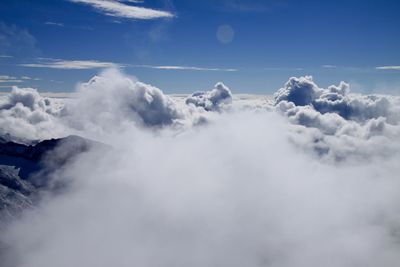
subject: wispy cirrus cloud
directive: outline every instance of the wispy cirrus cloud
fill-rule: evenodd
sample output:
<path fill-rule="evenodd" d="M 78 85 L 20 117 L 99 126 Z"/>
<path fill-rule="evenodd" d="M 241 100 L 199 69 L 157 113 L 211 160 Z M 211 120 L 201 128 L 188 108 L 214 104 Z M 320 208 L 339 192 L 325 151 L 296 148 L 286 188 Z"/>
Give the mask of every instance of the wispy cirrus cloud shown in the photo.
<path fill-rule="evenodd" d="M 322 68 L 333 69 L 337 68 L 337 66 L 328 64 L 323 65 L 321 66 Z"/>
<path fill-rule="evenodd" d="M 69 0 L 70 2 L 84 4 L 89 5 L 106 15 L 116 17 L 130 19 L 150 19 L 167 18 L 171 18 L 175 16 L 171 12 L 136 6 L 125 4 L 124 2 L 136 3 L 140 3 L 143 1 L 136 1 L 106 0 Z"/>
<path fill-rule="evenodd" d="M 381 70 L 400 70 L 400 66 L 379 66 L 374 69 Z"/>
<path fill-rule="evenodd" d="M 200 71 L 215 71 L 234 72 L 239 70 L 232 68 L 211 68 L 192 66 L 166 65 L 140 65 L 119 63 L 99 61 L 100 60 L 66 60 L 62 59 L 42 58 L 38 58 L 38 62 L 32 63 L 26 63 L 20 64 L 17 66 L 36 68 L 47 68 L 54 69 L 73 70 L 96 69 L 107 68 L 124 67 L 141 68 L 145 68 L 163 70 L 177 70 Z"/>
<path fill-rule="evenodd" d="M 44 25 L 56 26 L 60 27 L 64 27 L 64 24 L 62 23 L 56 22 L 48 21 L 44 23 L 46 24 Z"/>
<path fill-rule="evenodd" d="M 44 68 L 57 69 L 74 70 L 93 69 L 104 68 L 117 67 L 121 65 L 115 63 L 109 62 L 105 62 L 94 60 L 71 60 L 51 59 L 47 59 L 46 61 L 42 61 L 37 63 L 33 63 L 19 64 L 19 66 L 35 68 Z"/>
<path fill-rule="evenodd" d="M 187 66 L 167 65 L 128 65 L 131 67 L 136 67 L 147 68 L 165 70 L 182 70 L 201 71 L 219 71 L 234 72 L 239 70 L 232 68 L 208 68 L 191 66 Z"/>
<path fill-rule="evenodd" d="M 19 83 L 23 82 L 23 80 L 13 76 L 5 75 L 0 75 L 0 83 Z"/>

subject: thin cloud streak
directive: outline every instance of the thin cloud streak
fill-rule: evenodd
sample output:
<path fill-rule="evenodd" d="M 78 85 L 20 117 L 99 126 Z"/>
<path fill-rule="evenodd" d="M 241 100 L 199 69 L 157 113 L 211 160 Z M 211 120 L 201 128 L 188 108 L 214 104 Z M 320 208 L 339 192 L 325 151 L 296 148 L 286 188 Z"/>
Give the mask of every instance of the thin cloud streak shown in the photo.
<path fill-rule="evenodd" d="M 45 25 L 56 26 L 60 27 L 64 27 L 64 24 L 63 23 L 55 22 L 47 21 L 49 22 L 45 22 Z"/>
<path fill-rule="evenodd" d="M 104 0 L 69 0 L 70 2 L 84 4 L 89 5 L 106 15 L 115 17 L 131 19 L 142 19 L 146 20 L 150 19 L 167 18 L 172 18 L 175 16 L 171 12 L 142 7 L 134 6 L 125 4 L 120 1 Z M 135 3 L 130 1 L 128 2 Z"/>
<path fill-rule="evenodd" d="M 400 66 L 380 66 L 375 68 L 378 70 L 400 70 Z"/>
<path fill-rule="evenodd" d="M 110 62 L 104 62 L 93 60 L 53 60 L 50 62 L 33 63 L 23 64 L 19 64 L 19 66 L 35 68 L 49 68 L 54 69 L 75 70 L 92 69 L 117 67 L 120 65 Z"/>
<path fill-rule="evenodd" d="M 128 65 L 131 67 L 147 68 L 165 70 L 183 70 L 202 71 L 217 71 L 234 72 L 238 71 L 238 69 L 230 68 L 207 68 L 191 66 L 185 66 L 167 65 Z"/>
<path fill-rule="evenodd" d="M 21 83 L 24 81 L 22 80 L 17 78 L 17 77 L 6 75 L 0 75 L 0 83 Z"/>
<path fill-rule="evenodd" d="M 325 64 L 327 65 L 323 65 L 320 67 L 325 68 L 333 69 L 338 67 L 334 65 Z"/>
<path fill-rule="evenodd" d="M 96 60 L 74 60 L 52 59 L 47 58 L 43 59 L 37 58 L 41 61 L 37 63 L 28 63 L 20 64 L 17 66 L 36 68 L 48 68 L 52 69 L 75 70 L 93 69 L 106 68 L 122 68 L 126 67 L 139 68 L 144 68 L 164 70 L 178 70 L 201 71 L 210 71 L 233 72 L 238 71 L 238 69 L 230 68 L 208 68 L 192 66 L 163 65 L 139 65 L 118 63 L 108 62 L 104 62 Z"/>

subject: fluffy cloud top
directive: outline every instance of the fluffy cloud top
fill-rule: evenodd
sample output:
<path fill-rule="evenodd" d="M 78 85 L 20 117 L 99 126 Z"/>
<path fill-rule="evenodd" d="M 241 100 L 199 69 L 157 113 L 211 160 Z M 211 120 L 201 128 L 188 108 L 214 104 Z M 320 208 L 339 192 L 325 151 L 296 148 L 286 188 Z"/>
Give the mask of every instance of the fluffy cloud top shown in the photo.
<path fill-rule="evenodd" d="M 1 134 L 11 136 L 13 140 L 21 141 L 59 137 L 71 134 L 77 134 L 96 139 L 106 133 L 119 131 L 125 127 L 140 127 L 182 129 L 210 120 L 215 120 L 218 113 L 211 111 L 231 110 L 229 112 L 239 112 L 243 109 L 260 111 L 265 113 L 275 110 L 289 119 L 293 142 L 309 151 L 313 151 L 327 159 L 334 161 L 353 156 L 361 157 L 384 156 L 398 151 L 400 131 L 400 98 L 391 96 L 350 94 L 348 85 L 342 81 L 338 86 L 331 86 L 325 89 L 317 86 L 309 76 L 289 79 L 283 88 L 278 90 L 272 103 L 250 100 L 234 100 L 230 89 L 220 82 L 211 91 L 197 92 L 182 100 L 165 95 L 160 89 L 142 83 L 115 70 L 107 70 L 78 87 L 76 98 L 64 100 L 43 97 L 33 89 L 14 88 L 10 94 L 0 98 L 0 116 Z"/>
<path fill-rule="evenodd" d="M 235 101 L 229 89 L 220 82 L 211 91 L 192 94 L 187 99 L 168 97 L 160 89 L 142 83 L 115 70 L 109 70 L 78 86 L 76 98 L 63 101 L 41 97 L 36 90 L 14 88 L 11 94 L 0 98 L 0 130 L 25 139 L 78 133 L 87 137 L 99 132 L 95 139 L 111 145 L 101 150 L 90 150 L 75 157 L 61 168 L 53 161 L 78 150 L 72 145 L 58 147 L 45 163 L 57 171 L 46 173 L 55 181 L 68 181 L 69 186 L 56 195 L 46 195 L 35 209 L 29 210 L 5 228 L 0 237 L 0 261 L 6 267 L 89 266 L 270 266 L 278 267 L 299 266 L 391 266 L 399 266 L 400 256 L 398 215 L 400 211 L 400 182 L 398 178 L 400 153 L 399 97 L 389 96 L 371 96 L 351 94 L 346 83 L 321 89 L 308 77 L 292 78 L 276 93 L 273 103 L 249 100 L 246 108 L 228 104 Z M 196 125 L 201 117 L 213 122 L 205 126 L 177 128 L 177 124 Z M 12 178 L 14 169 L 2 168 Z"/>
<path fill-rule="evenodd" d="M 336 113 L 344 118 L 362 122 L 373 118 L 384 117 L 393 122 L 397 122 L 400 118 L 399 109 L 393 102 L 398 100 L 389 96 L 367 95 L 363 95 L 349 94 L 349 85 L 343 82 L 336 86 L 332 85 L 326 89 L 320 88 L 314 83 L 311 76 L 306 76 L 298 78 L 294 77 L 290 78 L 283 88 L 279 89 L 275 95 L 275 100 L 277 104 L 283 101 L 291 102 L 297 106 L 310 106 L 321 114 L 328 113 Z"/>
<path fill-rule="evenodd" d="M 229 88 L 220 82 L 215 85 L 215 87 L 210 91 L 205 91 L 207 92 L 201 91 L 194 93 L 186 99 L 186 104 L 192 104 L 198 107 L 203 107 L 207 111 L 217 111 L 226 105 L 232 103 L 232 94 Z"/>
<path fill-rule="evenodd" d="M 70 118 L 71 123 L 80 123 L 83 125 L 90 123 L 97 125 L 109 127 L 114 127 L 118 124 L 128 121 L 147 126 L 161 126 L 170 125 L 184 118 L 184 114 L 175 102 L 168 96 L 164 95 L 160 89 L 137 81 L 133 78 L 126 77 L 116 70 L 109 70 L 104 72 L 99 76 L 95 76 L 88 82 L 81 85 L 78 90 L 78 99 L 66 107 L 66 112 Z"/>
<path fill-rule="evenodd" d="M 27 140 L 31 140 L 49 138 L 60 135 L 60 133 L 64 131 L 56 122 L 56 117 L 59 113 L 62 105 L 55 100 L 54 99 L 42 97 L 35 89 L 29 88 L 25 88 L 21 89 L 13 86 L 11 93 L 0 98 L 0 133 L 2 136 L 6 135 L 10 135 L 20 141 Z"/>
<path fill-rule="evenodd" d="M 310 76 L 297 78 L 293 76 L 275 95 L 275 106 L 278 111 L 287 116 L 294 126 L 293 137 L 294 142 L 318 152 L 319 156 L 323 155 L 334 160 L 341 160 L 349 156 L 370 157 L 386 155 L 399 152 L 400 130 L 400 98 L 391 96 L 349 94 L 349 85 L 343 82 L 336 86 L 331 86 L 326 89 L 320 88 L 315 84 Z"/>

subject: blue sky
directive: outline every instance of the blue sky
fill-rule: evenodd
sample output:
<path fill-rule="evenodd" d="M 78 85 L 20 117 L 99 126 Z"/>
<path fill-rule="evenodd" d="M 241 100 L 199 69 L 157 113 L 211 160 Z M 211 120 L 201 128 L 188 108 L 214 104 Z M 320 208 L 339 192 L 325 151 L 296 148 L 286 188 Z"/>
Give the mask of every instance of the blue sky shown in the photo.
<path fill-rule="evenodd" d="M 255 0 L 212 0 L 154 0 L 135 1 L 111 0 L 1 0 L 0 9 L 0 91 L 8 91 L 12 85 L 36 88 L 40 91 L 73 91 L 77 82 L 86 81 L 106 66 L 119 66 L 128 74 L 160 88 L 167 93 L 188 93 L 211 88 L 218 81 L 224 82 L 236 93 L 268 94 L 281 87 L 290 76 L 311 75 L 318 84 L 326 86 L 343 80 L 352 84 L 353 91 L 400 94 L 400 1 L 394 0 L 301 1 Z"/>

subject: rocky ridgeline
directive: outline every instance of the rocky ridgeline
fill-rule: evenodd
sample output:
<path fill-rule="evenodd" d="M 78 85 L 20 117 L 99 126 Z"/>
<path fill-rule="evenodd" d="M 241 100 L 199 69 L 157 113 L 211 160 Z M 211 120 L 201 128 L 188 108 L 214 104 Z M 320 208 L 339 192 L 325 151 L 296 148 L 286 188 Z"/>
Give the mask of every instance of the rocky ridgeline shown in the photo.
<path fill-rule="evenodd" d="M 31 142 L 31 145 L 24 144 L 8 141 L 7 137 L 0 139 L 0 220 L 2 221 L 13 218 L 23 210 L 27 208 L 32 207 L 39 198 L 40 192 L 50 188 L 51 176 L 48 174 L 62 167 L 75 156 L 81 153 L 89 151 L 93 146 L 98 145 L 98 143 L 76 136 L 69 136 L 64 138 L 47 140 L 39 142 Z"/>

